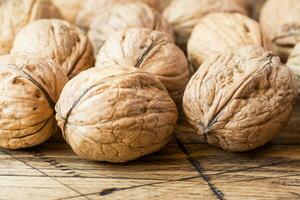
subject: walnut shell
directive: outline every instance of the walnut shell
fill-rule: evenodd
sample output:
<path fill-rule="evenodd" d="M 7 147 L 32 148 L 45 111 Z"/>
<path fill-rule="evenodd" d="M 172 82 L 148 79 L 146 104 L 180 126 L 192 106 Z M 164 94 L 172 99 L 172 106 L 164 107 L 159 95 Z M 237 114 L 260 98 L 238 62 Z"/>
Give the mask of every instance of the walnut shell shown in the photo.
<path fill-rule="evenodd" d="M 161 32 L 148 29 L 135 28 L 133 29 L 129 29 L 115 34 L 108 39 L 99 52 L 96 59 L 96 67 L 100 67 L 113 66 L 117 65 L 134 67 L 141 71 L 145 71 L 154 75 L 162 82 L 175 102 L 180 104 L 184 90 L 190 78 L 190 74 L 186 58 L 182 50 L 174 44 L 173 39 L 168 35 Z"/>
<path fill-rule="evenodd" d="M 75 23 L 75 20 L 77 15 L 80 10 L 81 6 L 85 1 L 83 0 L 52 0 L 53 4 L 59 9 L 64 19 L 72 23 Z"/>
<path fill-rule="evenodd" d="M 96 16 L 93 21 L 91 25 L 89 30 L 88 35 L 93 45 L 95 54 L 96 55 L 99 50 L 104 43 L 112 34 L 116 32 L 125 30 L 129 28 L 148 28 L 154 30 L 160 31 L 172 35 L 172 30 L 167 22 L 157 11 L 142 3 L 128 3 L 124 4 L 120 4 L 116 5 L 111 9 L 105 13 L 101 15 Z"/>
<path fill-rule="evenodd" d="M 298 93 L 300 93 L 300 43 L 297 43 L 297 44 L 293 50 L 292 51 L 288 59 L 287 65 L 290 69 L 291 68 L 295 75 L 297 81 L 298 87 Z"/>
<path fill-rule="evenodd" d="M 201 18 L 210 13 L 215 12 L 223 12 L 238 13 L 248 15 L 248 8 L 245 0 L 240 0 L 173 0 L 165 10 L 164 9 L 163 15 L 172 26 L 176 37 L 176 41 L 178 45 L 184 49 L 186 48 L 186 44 L 194 27 L 201 19 Z"/>
<path fill-rule="evenodd" d="M 125 70 L 121 67 L 116 67 L 104 68 L 101 67 L 97 68 L 92 68 L 80 74 L 67 83 L 56 106 L 57 113 L 56 118 L 66 140 L 80 157 L 91 160 L 115 162 L 125 162 L 156 151 L 163 147 L 168 141 L 172 133 L 177 120 L 177 112 L 175 104 L 169 96 L 163 84 L 151 74 L 143 72 L 129 70 Z"/>
<path fill-rule="evenodd" d="M 45 18 L 56 18 L 54 17 L 60 18 L 61 16 L 59 10 L 53 5 L 52 5 L 50 1 L 44 0 L 3 0 L 0 4 L 0 14 L 1 12 L 0 21 L 0 29 L 1 27 L 0 36 L 0 55 L 8 54 L 13 44 L 13 41 L 17 33 L 30 22 L 38 19 Z"/>
<path fill-rule="evenodd" d="M 80 11 L 76 20 L 76 24 L 80 27 L 86 30 L 89 28 L 92 21 L 98 14 L 101 14 L 105 12 L 115 5 L 118 4 L 128 3 L 135 2 L 139 2 L 144 3 L 157 10 L 161 9 L 160 8 L 160 4 L 157 1 L 159 0 L 85 0 L 81 7 Z"/>
<path fill-rule="evenodd" d="M 285 61 L 293 48 L 300 40 L 300 0 L 284 0 L 284 4 L 282 0 L 268 0 L 264 5 L 261 11 L 260 20 L 263 32 L 267 40 L 266 47 L 272 50 L 276 53 Z"/>
<path fill-rule="evenodd" d="M 23 29 L 19 33 L 15 38 L 14 45 L 11 51 L 12 53 L 23 52 L 30 54 L 36 54 L 43 57 L 51 58 L 60 66 L 65 70 L 69 78 L 73 77 L 82 71 L 94 66 L 95 60 L 93 55 L 93 51 L 92 46 L 86 34 L 75 26 L 65 21 L 56 19 L 46 19 L 42 20 L 38 20 L 30 24 Z"/>
<path fill-rule="evenodd" d="M 284 128 L 291 116 L 297 93 L 294 76 L 290 69 L 280 62 L 280 58 L 265 50 L 261 47 L 248 46 L 233 50 L 205 61 L 191 79 L 184 94 L 183 103 L 184 111 L 188 121 L 208 143 L 222 148 L 229 151 L 244 151 L 253 149 L 266 143 Z"/>
<path fill-rule="evenodd" d="M 228 50 L 245 45 L 254 45 L 263 46 L 263 38 L 260 26 L 257 22 L 251 19 L 246 16 L 238 14 L 224 13 L 214 13 L 208 15 L 200 20 L 200 21 L 195 27 L 188 42 L 187 51 L 188 49 L 188 56 L 189 60 L 195 69 L 199 68 L 199 67 L 204 61 L 210 57 Z"/>
<path fill-rule="evenodd" d="M 54 131 L 56 124 L 54 114 L 54 106 L 59 97 L 61 91 L 67 80 L 66 74 L 50 60 L 33 56 L 23 55 L 8 55 L 0 57 L 0 114 L 0 148 L 16 149 L 34 146 L 43 142 L 49 138 Z"/>

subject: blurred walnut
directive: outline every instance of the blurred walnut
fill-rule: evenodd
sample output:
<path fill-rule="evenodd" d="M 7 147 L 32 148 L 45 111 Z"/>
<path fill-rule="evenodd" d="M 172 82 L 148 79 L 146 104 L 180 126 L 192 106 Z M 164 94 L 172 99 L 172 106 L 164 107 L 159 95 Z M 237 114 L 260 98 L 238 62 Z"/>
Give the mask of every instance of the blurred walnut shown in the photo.
<path fill-rule="evenodd" d="M 116 66 L 115 65 L 134 67 L 141 71 L 149 72 L 157 77 L 162 82 L 169 92 L 171 96 L 176 103 L 180 104 L 185 87 L 190 77 L 187 61 L 183 52 L 174 43 L 171 37 L 164 33 L 147 29 L 136 28 L 134 29 L 129 29 L 125 31 L 119 32 L 110 37 L 100 50 L 96 60 L 96 67 Z"/>
<path fill-rule="evenodd" d="M 201 19 L 201 18 L 210 13 L 215 12 L 226 12 L 235 13 L 248 14 L 248 9 L 246 0 L 173 0 L 169 5 L 164 11 L 163 15 L 167 20 L 173 27 L 177 42 L 178 45 L 184 49 L 186 48 L 186 44 L 194 27 Z"/>
<path fill-rule="evenodd" d="M 50 1 L 44 0 L 3 0 L 0 4 L 0 25 L 1 29 L 0 34 L 0 55 L 7 54 L 10 50 L 12 46 L 15 35 L 24 27 L 29 23 L 37 19 L 44 18 L 49 18 L 60 17 L 59 11 L 56 7 L 52 5 Z"/>
<path fill-rule="evenodd" d="M 82 28 L 86 30 L 87 30 L 92 22 L 93 18 L 95 18 L 98 14 L 102 14 L 107 11 L 112 7 L 117 4 L 129 3 L 134 2 L 139 2 L 144 3 L 157 10 L 161 9 L 160 8 L 160 4 L 156 1 L 161 1 L 159 0 L 85 0 L 81 7 L 80 11 L 76 20 L 76 24 Z M 139 16 L 142 17 L 142 16 L 143 15 Z M 131 13 L 126 13 L 129 14 Z"/>
<path fill-rule="evenodd" d="M 254 45 L 263 46 L 263 38 L 259 24 L 255 21 L 245 16 L 239 14 L 221 13 L 214 13 L 208 15 L 202 19 L 200 21 L 195 27 L 188 42 L 188 46 L 187 47 L 189 60 L 196 70 L 207 58 L 231 49 L 245 45 Z"/>
<path fill-rule="evenodd" d="M 64 19 L 72 23 L 75 23 L 75 20 L 77 15 L 80 10 L 81 6 L 85 1 L 86 0 L 52 0 L 53 4 L 58 7 Z"/>
<path fill-rule="evenodd" d="M 0 148 L 16 149 L 34 146 L 43 142 L 49 138 L 53 131 L 55 126 L 54 108 L 55 104 L 59 97 L 61 91 L 67 80 L 66 74 L 50 60 L 33 56 L 23 55 L 8 55 L 0 57 L 0 87 L 1 91 L 0 96 Z"/>
<path fill-rule="evenodd" d="M 106 68 L 101 67 L 97 68 L 92 68 L 80 74 L 67 83 L 56 106 L 57 113 L 56 118 L 66 140 L 80 157 L 87 159 L 93 160 L 115 162 L 125 162 L 156 151 L 163 147 L 168 141 L 172 133 L 177 120 L 177 112 L 175 104 L 169 96 L 163 84 L 151 74 L 121 67 L 112 67 Z"/>
<path fill-rule="evenodd" d="M 183 100 L 184 111 L 189 122 L 208 143 L 222 148 L 229 151 L 244 151 L 253 149 L 266 143 L 284 128 L 291 116 L 297 93 L 295 80 L 293 74 L 289 68 L 282 64 L 278 57 L 260 47 L 248 46 L 233 50 L 205 61 L 188 83 Z"/>
<path fill-rule="evenodd" d="M 285 61 L 296 43 L 300 42 L 300 0 L 268 0 L 264 5 L 261 12 L 260 20 L 263 32 L 266 37 L 267 41 L 266 46 L 270 49 L 274 51 Z"/>
<path fill-rule="evenodd" d="M 248 2 L 251 8 L 251 17 L 255 19 L 258 19 L 260 14 L 261 9 L 264 4 L 267 1 L 265 0 L 248 0 Z"/>
<path fill-rule="evenodd" d="M 59 66 L 66 70 L 67 76 L 71 78 L 79 73 L 84 70 L 94 66 L 95 59 L 94 61 L 92 46 L 85 33 L 75 26 L 63 20 L 52 19 L 50 20 L 38 20 L 30 24 L 20 31 L 18 35 L 16 36 L 12 50 L 12 53 L 21 52 L 32 54 L 36 54 L 40 56 L 50 58 L 54 60 Z"/>
<path fill-rule="evenodd" d="M 112 34 L 116 32 L 125 30 L 129 28 L 147 28 L 167 33 L 172 36 L 172 32 L 171 28 L 167 22 L 157 11 L 152 9 L 145 4 L 139 3 L 128 3 L 126 4 L 120 4 L 116 5 L 106 13 L 98 16 L 94 19 L 91 25 L 89 30 L 88 35 L 93 45 L 95 55 L 97 53 L 103 44 Z"/>
<path fill-rule="evenodd" d="M 297 44 L 293 50 L 292 51 L 288 59 L 287 66 L 291 68 L 295 75 L 297 81 L 298 87 L 298 91 L 300 94 L 300 43 L 297 43 Z"/>

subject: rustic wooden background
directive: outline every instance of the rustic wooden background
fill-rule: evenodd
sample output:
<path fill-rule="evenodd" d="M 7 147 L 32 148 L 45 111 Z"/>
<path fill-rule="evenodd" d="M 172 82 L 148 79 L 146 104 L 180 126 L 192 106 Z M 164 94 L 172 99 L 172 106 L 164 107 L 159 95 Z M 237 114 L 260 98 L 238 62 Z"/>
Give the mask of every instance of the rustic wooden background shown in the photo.
<path fill-rule="evenodd" d="M 66 144 L 61 142 L 49 142 L 34 148 L 18 151 L 0 149 L 0 199 L 33 200 L 49 199 L 53 200 L 122 199 L 157 199 L 161 200 L 190 199 L 215 199 L 219 200 L 226 199 L 236 199 L 240 200 L 251 199 L 300 199 L 300 105 L 298 105 L 288 127 L 277 137 L 268 144 L 256 150 L 245 153 L 229 153 L 200 142 L 191 143 L 188 138 L 181 135 L 178 139 L 174 139 L 163 149 L 159 152 L 126 164 L 114 164 L 85 161 L 78 158 Z M 189 129 L 182 128 L 182 133 L 189 135 Z"/>

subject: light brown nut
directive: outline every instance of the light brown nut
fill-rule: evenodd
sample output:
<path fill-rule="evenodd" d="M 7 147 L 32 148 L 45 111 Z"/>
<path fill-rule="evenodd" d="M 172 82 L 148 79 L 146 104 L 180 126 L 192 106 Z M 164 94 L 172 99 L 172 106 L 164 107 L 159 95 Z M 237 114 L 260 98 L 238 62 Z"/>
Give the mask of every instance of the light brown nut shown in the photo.
<path fill-rule="evenodd" d="M 61 91 L 67 80 L 66 74 L 50 60 L 33 56 L 23 55 L 8 55 L 0 57 L 0 114 L 0 148 L 16 149 L 30 147 L 40 144 L 50 137 L 56 125 L 54 113 L 54 106 L 59 97 Z"/>
<path fill-rule="evenodd" d="M 93 45 L 95 56 L 106 40 L 114 33 L 116 32 L 125 30 L 129 28 L 147 28 L 167 33 L 167 34 L 172 35 L 172 30 L 167 22 L 157 11 L 142 3 L 128 3 L 124 4 L 120 4 L 116 5 L 111 9 L 104 14 L 95 17 L 91 25 L 89 30 L 88 35 Z"/>
<path fill-rule="evenodd" d="M 203 17 L 208 14 L 214 12 L 225 12 L 245 14 L 245 16 L 248 12 L 248 8 L 244 5 L 247 5 L 245 0 L 241 0 L 173 0 L 165 10 L 164 9 L 163 15 L 172 26 L 176 37 L 176 41 L 179 46 L 184 49 L 186 48 L 186 44 L 194 27 L 199 21 Z"/>
<path fill-rule="evenodd" d="M 76 15 L 77 17 L 79 10 L 80 12 L 81 5 L 86 1 L 84 0 L 52 0 L 53 4 L 59 9 L 64 19 L 72 23 L 75 23 Z"/>
<path fill-rule="evenodd" d="M 300 93 L 300 43 L 297 43 L 297 44 L 293 50 L 292 51 L 288 59 L 287 65 L 290 69 L 291 68 L 295 75 L 297 81 L 298 87 L 298 93 Z"/>
<path fill-rule="evenodd" d="M 210 57 L 228 50 L 245 45 L 254 45 L 263 46 L 263 38 L 261 30 L 259 24 L 255 21 L 251 19 L 246 16 L 238 14 L 224 13 L 214 13 L 208 15 L 202 19 L 200 21 L 195 27 L 188 42 L 187 51 L 188 49 L 188 56 L 189 60 L 195 69 L 198 69 L 203 62 Z"/>
<path fill-rule="evenodd" d="M 284 2 L 281 0 L 268 0 L 264 5 L 261 11 L 260 20 L 263 32 L 267 40 L 266 47 L 272 50 L 276 53 L 281 57 L 283 61 L 285 61 L 293 48 L 296 44 L 296 43 L 300 42 L 300 0 L 285 0 Z"/>
<path fill-rule="evenodd" d="M 128 29 L 125 31 L 119 32 L 111 36 L 102 47 L 96 59 L 96 67 L 116 66 L 115 65 L 134 67 L 141 71 L 149 72 L 157 77 L 162 82 L 169 92 L 174 101 L 178 104 L 181 104 L 182 96 L 187 83 L 190 77 L 190 74 L 186 58 L 181 49 L 175 45 L 172 38 L 168 35 L 161 32 L 148 29 L 135 28 L 133 29 Z"/>
<path fill-rule="evenodd" d="M 152 75 L 148 73 L 131 70 L 124 70 L 121 67 L 101 68 L 92 68 L 80 74 L 67 83 L 56 106 L 57 113 L 56 118 L 66 140 L 80 157 L 91 160 L 115 162 L 124 162 L 132 160 L 144 155 L 152 153 L 163 147 L 169 140 L 177 120 L 177 112 L 176 107 L 162 83 Z"/>
<path fill-rule="evenodd" d="M 253 149 L 266 143 L 284 128 L 291 116 L 293 107 L 297 97 L 296 83 L 292 71 L 280 62 L 280 58 L 265 50 L 261 47 L 249 46 L 233 50 L 205 61 L 188 83 L 183 100 L 184 111 L 188 121 L 208 143 L 222 148 L 228 151 L 244 151 Z"/>
<path fill-rule="evenodd" d="M 56 7 L 52 5 L 50 1 L 44 0 L 3 0 L 0 4 L 0 30 L 1 28 L 0 35 L 0 55 L 8 54 L 13 44 L 13 41 L 17 33 L 30 22 L 38 19 L 45 18 L 58 18 L 61 16 L 59 11 Z"/>
<path fill-rule="evenodd" d="M 157 10 L 159 10 L 160 6 L 158 2 L 156 2 L 161 0 L 85 0 L 79 12 L 76 20 L 76 24 L 80 27 L 86 30 L 88 30 L 89 27 L 93 19 L 94 18 L 99 14 L 101 14 L 105 12 L 115 5 L 118 4 L 137 2 L 144 3 Z"/>
<path fill-rule="evenodd" d="M 30 54 L 36 54 L 43 57 L 50 58 L 56 62 L 60 66 L 65 70 L 69 78 L 71 78 L 75 76 L 82 71 L 94 66 L 95 60 L 93 55 L 93 51 L 92 46 L 86 34 L 75 26 L 67 22 L 62 20 L 52 19 L 44 19 L 42 20 L 38 20 L 30 24 L 23 29 L 19 33 L 15 38 L 14 45 L 11 51 L 12 53 L 23 52 Z"/>

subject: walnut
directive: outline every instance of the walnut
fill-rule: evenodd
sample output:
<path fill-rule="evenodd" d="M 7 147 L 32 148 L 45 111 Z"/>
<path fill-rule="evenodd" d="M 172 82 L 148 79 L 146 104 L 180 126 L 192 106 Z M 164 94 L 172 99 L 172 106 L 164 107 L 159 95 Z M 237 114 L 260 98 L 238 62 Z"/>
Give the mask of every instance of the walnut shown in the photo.
<path fill-rule="evenodd" d="M 255 21 L 251 19 L 246 16 L 238 14 L 224 13 L 214 13 L 208 15 L 202 19 L 200 21 L 195 27 L 188 42 L 188 46 L 187 47 L 189 60 L 196 70 L 206 59 L 210 57 L 228 50 L 234 48 L 239 47 L 245 45 L 258 45 L 263 46 L 263 38 L 261 30 L 259 24 Z"/>
<path fill-rule="evenodd" d="M 86 30 L 89 28 L 92 21 L 98 14 L 101 14 L 105 12 L 115 5 L 118 4 L 128 3 L 135 2 L 139 2 L 144 3 L 155 9 L 159 10 L 160 9 L 160 5 L 157 1 L 159 0 L 85 0 L 83 4 L 76 20 L 76 24 L 82 28 Z"/>
<path fill-rule="evenodd" d="M 5 55 L 0 58 L 0 86 L 1 90 L 0 97 L 0 148 L 16 149 L 34 146 L 43 142 L 49 138 L 53 132 L 56 125 L 54 113 L 54 106 L 59 97 L 61 91 L 67 80 L 66 74 L 50 60 L 30 55 Z"/>
<path fill-rule="evenodd" d="M 178 45 L 184 49 L 186 48 L 186 44 L 194 27 L 201 19 L 201 18 L 210 13 L 215 12 L 226 12 L 235 13 L 248 14 L 248 8 L 245 0 L 173 0 L 165 10 L 164 9 L 163 15 L 167 20 L 173 27 L 177 42 Z"/>
<path fill-rule="evenodd" d="M 183 102 L 184 110 L 188 121 L 208 143 L 222 148 L 229 151 L 244 151 L 253 149 L 266 143 L 285 127 L 291 115 L 297 92 L 294 76 L 290 69 L 280 62 L 280 58 L 265 50 L 261 47 L 247 46 L 236 50 L 232 50 L 207 60 L 201 66 L 191 79 L 184 94 Z"/>
<path fill-rule="evenodd" d="M 64 19 L 72 23 L 75 23 L 75 20 L 77 15 L 80 10 L 81 6 L 85 1 L 81 0 L 52 0 L 53 4 L 57 7 L 58 7 Z"/>
<path fill-rule="evenodd" d="M 96 16 L 93 21 L 91 25 L 89 30 L 88 35 L 93 45 L 95 54 L 96 54 L 100 48 L 107 39 L 111 35 L 116 32 L 136 27 L 141 28 L 147 28 L 155 30 L 164 32 L 172 35 L 172 30 L 167 22 L 157 11 L 152 9 L 145 4 L 141 3 L 128 3 L 124 4 L 120 4 L 116 5 L 111 9 L 105 13 L 101 15 Z"/>
<path fill-rule="evenodd" d="M 92 46 L 88 38 L 85 33 L 75 26 L 65 21 L 56 19 L 46 19 L 33 22 L 20 31 L 18 35 L 16 36 L 11 53 L 24 52 L 30 54 L 36 54 L 45 57 L 50 58 L 56 62 L 60 66 L 66 70 L 67 75 L 71 78 L 73 77 L 82 71 L 93 66 L 95 61 L 93 55 L 93 51 Z"/>
<path fill-rule="evenodd" d="M 259 17 L 260 12 L 262 7 L 266 1 L 267 0 L 247 0 L 251 8 L 251 17 L 255 18 L 253 19 L 258 19 Z"/>
<path fill-rule="evenodd" d="M 25 26 L 32 21 L 43 18 L 53 18 L 57 17 L 58 18 L 61 16 L 58 9 L 52 5 L 50 1 L 44 0 L 3 0 L 0 4 L 0 29 L 1 27 L 0 36 L 0 55 L 8 54 L 12 46 L 15 35 Z"/>
<path fill-rule="evenodd" d="M 285 0 L 283 4 L 283 0 L 268 0 L 264 5 L 261 11 L 260 20 L 263 32 L 267 40 L 266 47 L 274 51 L 285 61 L 296 43 L 300 42 L 300 0 Z"/>
<path fill-rule="evenodd" d="M 96 67 L 100 67 L 113 66 L 117 65 L 134 67 L 141 71 L 149 72 L 157 77 L 162 82 L 169 92 L 174 101 L 180 105 L 183 93 L 190 76 L 188 65 L 184 54 L 181 49 L 176 46 L 170 36 L 161 32 L 148 29 L 135 28 L 119 32 L 110 37 L 100 50 L 96 60 Z"/>
<path fill-rule="evenodd" d="M 177 120 L 177 109 L 162 83 L 151 74 L 144 72 L 136 71 L 135 68 L 128 69 L 123 67 L 112 67 L 106 68 L 100 67 L 98 68 L 93 68 L 81 73 L 73 79 L 67 83 L 56 106 L 57 113 L 56 118 L 66 140 L 77 154 L 83 158 L 91 160 L 115 162 L 125 162 L 156 151 L 163 147 L 168 141 L 172 133 Z"/>
<path fill-rule="evenodd" d="M 295 75 L 297 81 L 298 87 L 298 91 L 300 94 L 300 43 L 297 43 L 297 44 L 293 50 L 292 51 L 288 59 L 287 66 L 291 68 Z"/>

